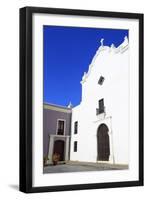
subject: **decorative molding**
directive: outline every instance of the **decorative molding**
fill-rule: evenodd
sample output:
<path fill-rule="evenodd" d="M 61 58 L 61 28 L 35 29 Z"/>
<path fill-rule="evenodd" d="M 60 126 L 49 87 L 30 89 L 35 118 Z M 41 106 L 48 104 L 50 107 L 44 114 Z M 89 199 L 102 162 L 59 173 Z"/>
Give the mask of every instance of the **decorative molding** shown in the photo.
<path fill-rule="evenodd" d="M 52 110 L 60 112 L 68 113 L 72 113 L 72 109 L 71 108 L 59 106 L 50 104 L 44 104 L 43 107 L 45 109 Z"/>
<path fill-rule="evenodd" d="M 56 138 L 63 138 L 72 137 L 69 135 L 59 135 L 53 134 L 49 134 L 50 139 L 51 137 Z"/>
<path fill-rule="evenodd" d="M 60 135 L 59 136 L 61 135 L 57 133 L 58 131 L 58 127 L 59 123 L 57 122 L 62 121 L 64 121 L 64 134 L 62 135 L 65 135 L 66 129 L 66 120 L 64 119 L 58 118 L 57 120 L 56 131 L 56 135 Z"/>

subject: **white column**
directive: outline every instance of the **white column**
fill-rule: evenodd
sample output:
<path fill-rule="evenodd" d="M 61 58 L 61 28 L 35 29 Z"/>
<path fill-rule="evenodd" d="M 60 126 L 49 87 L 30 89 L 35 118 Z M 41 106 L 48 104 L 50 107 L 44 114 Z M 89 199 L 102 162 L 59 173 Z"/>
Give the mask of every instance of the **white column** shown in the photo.
<path fill-rule="evenodd" d="M 69 137 L 67 135 L 66 139 L 65 152 L 65 161 L 68 161 L 69 159 Z"/>
<path fill-rule="evenodd" d="M 49 162 L 53 162 L 52 161 L 53 147 L 54 145 L 54 139 L 53 135 L 50 135 L 49 146 L 49 150 L 48 154 Z"/>

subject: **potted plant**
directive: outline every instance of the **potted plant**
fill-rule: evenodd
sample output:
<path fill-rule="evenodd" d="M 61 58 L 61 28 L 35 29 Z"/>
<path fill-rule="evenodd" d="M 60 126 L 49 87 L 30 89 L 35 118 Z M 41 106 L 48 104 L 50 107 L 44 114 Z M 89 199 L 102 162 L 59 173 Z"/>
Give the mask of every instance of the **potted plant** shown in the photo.
<path fill-rule="evenodd" d="M 57 165 L 57 164 L 60 159 L 60 155 L 59 154 L 55 152 L 53 155 L 52 159 L 53 163 L 53 165 Z"/>

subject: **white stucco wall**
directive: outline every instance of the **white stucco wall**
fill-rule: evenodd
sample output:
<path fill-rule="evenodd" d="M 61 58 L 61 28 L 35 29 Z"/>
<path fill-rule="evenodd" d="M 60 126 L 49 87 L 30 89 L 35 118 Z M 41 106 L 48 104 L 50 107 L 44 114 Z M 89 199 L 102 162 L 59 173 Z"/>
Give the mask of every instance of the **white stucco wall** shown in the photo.
<path fill-rule="evenodd" d="M 82 86 L 82 97 L 80 105 L 73 108 L 72 113 L 72 125 L 71 142 L 70 159 L 75 160 L 93 162 L 97 162 L 97 130 L 100 124 L 105 123 L 108 127 L 109 131 L 110 149 L 110 153 L 109 162 L 113 163 L 124 164 L 129 164 L 129 98 L 129 52 L 128 41 L 126 37 L 123 43 L 117 48 L 113 47 L 101 46 L 96 53 L 89 67 L 88 72 L 84 74 L 81 82 Z M 104 104 L 106 111 L 106 116 L 100 115 L 96 116 L 96 108 L 98 108 L 98 101 L 104 97 Z M 74 134 L 74 122 L 78 120 L 78 134 Z M 74 141 L 78 141 L 78 148 L 77 152 L 73 152 L 73 145 Z M 101 75 L 105 78 L 103 85 L 99 85 L 98 81 Z"/>

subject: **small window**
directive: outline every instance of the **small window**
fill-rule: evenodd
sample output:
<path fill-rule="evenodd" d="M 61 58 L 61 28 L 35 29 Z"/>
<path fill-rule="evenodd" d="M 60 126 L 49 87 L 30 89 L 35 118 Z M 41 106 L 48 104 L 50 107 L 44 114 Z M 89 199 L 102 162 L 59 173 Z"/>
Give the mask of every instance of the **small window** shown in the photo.
<path fill-rule="evenodd" d="M 60 135 L 64 135 L 64 127 L 65 125 L 63 120 L 58 120 L 58 125 L 57 134 Z"/>
<path fill-rule="evenodd" d="M 74 134 L 77 134 L 78 132 L 78 122 L 77 120 L 74 124 Z"/>
<path fill-rule="evenodd" d="M 77 152 L 77 141 L 74 141 L 74 152 Z"/>
<path fill-rule="evenodd" d="M 98 84 L 101 85 L 102 85 L 105 79 L 103 76 L 100 76 L 99 81 L 98 79 Z"/>

